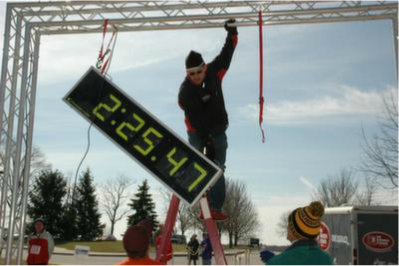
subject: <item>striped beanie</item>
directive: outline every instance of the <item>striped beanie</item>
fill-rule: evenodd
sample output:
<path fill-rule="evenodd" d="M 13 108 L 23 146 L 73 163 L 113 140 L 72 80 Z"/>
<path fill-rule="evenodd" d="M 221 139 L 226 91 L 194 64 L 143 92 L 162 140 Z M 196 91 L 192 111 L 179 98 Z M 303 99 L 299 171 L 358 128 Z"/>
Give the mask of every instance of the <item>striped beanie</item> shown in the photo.
<path fill-rule="evenodd" d="M 320 226 L 320 219 L 324 213 L 324 207 L 321 202 L 316 201 L 307 206 L 302 208 L 298 208 L 293 211 L 289 216 L 288 220 L 288 224 L 289 228 L 294 236 L 298 239 L 312 239 L 316 238 L 319 234 Z"/>

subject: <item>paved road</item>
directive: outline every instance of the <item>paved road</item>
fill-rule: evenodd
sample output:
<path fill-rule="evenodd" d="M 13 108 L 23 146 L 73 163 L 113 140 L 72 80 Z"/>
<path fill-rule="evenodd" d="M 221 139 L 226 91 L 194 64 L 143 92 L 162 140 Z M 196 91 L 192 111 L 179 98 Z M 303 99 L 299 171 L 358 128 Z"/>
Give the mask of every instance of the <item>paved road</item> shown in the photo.
<path fill-rule="evenodd" d="M 50 261 L 51 264 L 68 265 L 113 265 L 120 261 L 125 259 L 126 255 L 119 253 L 115 254 L 107 253 L 97 253 L 93 252 L 88 256 L 75 256 L 73 252 L 74 251 L 57 248 L 56 249 Z M 237 250 L 235 251 L 230 251 L 226 253 L 226 260 L 229 265 L 246 265 L 244 264 L 253 265 L 264 265 L 260 260 L 258 251 L 252 251 L 246 254 L 242 251 Z M 187 256 L 183 253 L 175 253 L 172 261 L 167 264 L 174 265 L 187 265 Z M 27 251 L 25 248 L 23 258 L 25 259 L 27 256 Z M 150 254 L 152 258 L 156 257 L 154 253 Z M 215 260 L 213 258 L 212 264 L 215 264 Z M 201 263 L 201 259 L 200 261 L 197 263 Z M 4 251 L 2 255 L 4 256 Z"/>
<path fill-rule="evenodd" d="M 126 258 L 126 256 L 121 254 L 119 255 L 111 255 L 109 254 L 100 256 L 100 254 L 93 254 L 87 257 L 83 256 L 74 256 L 72 253 L 69 255 L 57 253 L 53 255 L 53 256 L 50 262 L 56 264 L 62 264 L 77 265 L 75 264 L 86 265 L 94 264 L 99 265 L 112 265 Z M 244 254 L 239 256 L 229 253 L 226 257 L 228 265 L 236 265 L 240 264 L 243 265 L 247 263 L 250 265 L 263 265 L 259 258 L 259 254 L 257 251 L 253 251 L 248 255 L 247 262 Z M 169 264 L 174 265 L 187 265 L 187 257 L 182 253 L 178 254 L 175 254 L 172 261 L 169 262 Z M 151 257 L 154 258 L 156 254 L 150 254 Z M 215 264 L 214 258 L 212 263 Z M 198 262 L 201 263 L 201 261 Z"/>

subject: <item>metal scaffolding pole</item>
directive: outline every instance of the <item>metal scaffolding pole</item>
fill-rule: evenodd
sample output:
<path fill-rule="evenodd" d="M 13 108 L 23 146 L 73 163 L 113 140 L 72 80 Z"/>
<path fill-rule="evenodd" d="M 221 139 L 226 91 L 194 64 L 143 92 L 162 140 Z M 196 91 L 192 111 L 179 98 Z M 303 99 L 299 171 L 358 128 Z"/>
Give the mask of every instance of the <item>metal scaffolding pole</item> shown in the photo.
<path fill-rule="evenodd" d="M 5 32 L 0 89 L 0 153 L 4 174 L 0 176 L 0 237 L 7 231 L 7 238 L 5 242 L 1 241 L 0 252 L 6 244 L 6 263 L 10 264 L 14 258 L 17 264 L 21 263 L 24 237 L 32 144 L 40 39 L 40 35 L 71 34 L 82 33 L 82 34 L 102 32 L 103 22 L 106 17 L 109 21 L 108 27 L 117 26 L 119 31 L 129 32 L 138 31 L 212 28 L 221 27 L 226 19 L 235 18 L 239 27 L 258 25 L 258 10 L 263 11 L 263 25 L 287 25 L 392 19 L 393 25 L 396 66 L 398 70 L 397 17 L 398 3 L 394 1 L 367 2 L 363 1 L 218 1 L 207 2 L 201 1 L 109 1 L 85 1 L 8 3 L 5 24 Z M 14 232 L 18 232 L 19 239 L 14 241 Z"/>
<path fill-rule="evenodd" d="M 397 81 L 398 79 L 398 75 L 399 71 L 398 66 L 398 18 L 397 16 L 393 16 L 392 19 L 393 37 L 394 45 L 395 59 L 396 67 L 396 71 Z"/>

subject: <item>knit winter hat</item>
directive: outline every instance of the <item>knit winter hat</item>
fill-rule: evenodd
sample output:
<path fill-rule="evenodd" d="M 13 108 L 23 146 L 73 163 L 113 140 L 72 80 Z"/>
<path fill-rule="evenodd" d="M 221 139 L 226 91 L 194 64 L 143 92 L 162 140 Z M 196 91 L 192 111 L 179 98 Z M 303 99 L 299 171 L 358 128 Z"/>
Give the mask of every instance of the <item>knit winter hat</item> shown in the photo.
<path fill-rule="evenodd" d="M 288 224 L 289 228 L 293 234 L 297 239 L 312 239 L 316 238 L 319 234 L 320 226 L 320 219 L 324 213 L 324 207 L 321 202 L 316 201 L 307 206 L 302 208 L 298 208 L 293 211 L 290 215 L 288 220 Z"/>
<path fill-rule="evenodd" d="M 38 218 L 36 218 L 33 223 L 33 224 L 37 224 L 35 223 L 40 222 L 44 225 L 45 225 L 45 221 L 44 218 L 40 217 Z"/>
<path fill-rule="evenodd" d="M 148 219 L 143 219 L 136 224 L 144 227 L 145 227 L 149 233 L 150 235 L 153 230 L 153 227 L 152 222 Z"/>
<path fill-rule="evenodd" d="M 186 58 L 185 65 L 186 63 L 186 69 L 195 68 L 200 66 L 205 63 L 204 62 L 204 61 L 201 54 L 197 52 L 193 51 L 190 51 L 190 52 Z"/>
<path fill-rule="evenodd" d="M 135 252 L 145 252 L 148 247 L 150 242 L 150 237 L 149 233 L 145 227 L 140 225 L 136 225 L 128 228 L 123 237 L 123 245 L 125 250 L 132 253 Z"/>

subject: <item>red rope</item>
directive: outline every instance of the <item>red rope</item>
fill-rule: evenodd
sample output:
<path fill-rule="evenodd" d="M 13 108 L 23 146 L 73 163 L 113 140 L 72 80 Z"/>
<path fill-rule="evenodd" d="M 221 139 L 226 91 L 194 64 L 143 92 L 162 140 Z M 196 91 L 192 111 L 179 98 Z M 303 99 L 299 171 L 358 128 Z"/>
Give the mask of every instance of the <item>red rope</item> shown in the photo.
<path fill-rule="evenodd" d="M 111 53 L 110 47 L 112 42 L 113 42 L 114 38 L 116 35 L 116 29 L 113 31 L 111 39 L 110 39 L 106 48 L 104 52 L 104 47 L 105 37 L 107 32 L 108 24 L 108 19 L 104 19 L 103 30 L 103 37 L 101 47 L 99 53 L 97 64 L 97 68 L 100 69 L 102 75 L 103 75 L 108 65 L 110 59 L 110 55 L 104 62 L 105 57 L 110 53 Z"/>
<path fill-rule="evenodd" d="M 106 19 L 104 20 L 103 29 L 103 37 L 101 47 L 99 53 L 99 57 L 98 57 L 101 61 L 103 60 L 105 55 L 103 53 L 103 49 L 104 45 L 105 37 L 107 30 L 108 23 L 108 19 Z"/>
<path fill-rule="evenodd" d="M 264 131 L 262 127 L 263 117 L 263 106 L 264 102 L 263 93 L 263 38 L 262 27 L 263 29 L 262 13 L 263 12 L 259 11 L 259 44 L 260 64 L 259 68 L 260 70 L 260 80 L 259 103 L 260 107 L 259 112 L 259 125 L 261 130 L 262 136 L 262 143 L 266 142 L 265 141 L 265 136 Z"/>

